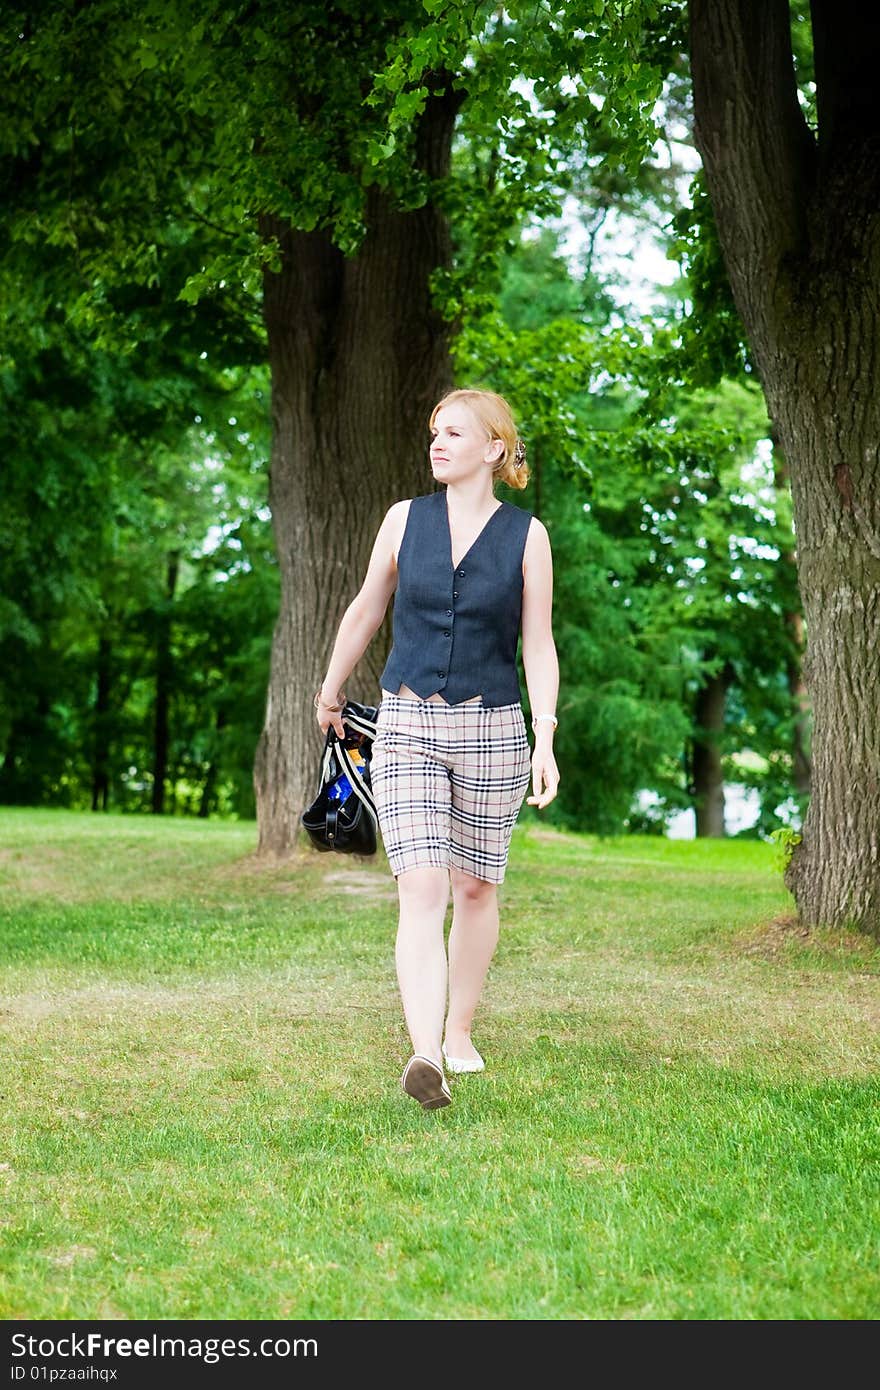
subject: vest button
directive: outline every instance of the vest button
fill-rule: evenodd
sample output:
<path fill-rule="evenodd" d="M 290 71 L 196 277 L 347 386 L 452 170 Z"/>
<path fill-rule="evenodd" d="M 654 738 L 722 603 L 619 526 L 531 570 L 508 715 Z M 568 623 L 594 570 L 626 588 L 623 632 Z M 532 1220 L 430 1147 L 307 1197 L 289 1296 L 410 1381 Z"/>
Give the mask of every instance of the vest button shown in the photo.
<path fill-rule="evenodd" d="M 459 592 L 454 590 L 453 594 L 453 598 L 458 598 L 459 596 Z"/>
<path fill-rule="evenodd" d="M 438 677 L 443 678 L 446 676 L 446 672 L 443 670 L 438 670 L 437 673 Z"/>
<path fill-rule="evenodd" d="M 465 572 L 463 569 L 459 569 L 457 573 L 459 577 L 463 577 L 465 576 Z"/>
<path fill-rule="evenodd" d="M 444 638 L 449 638 L 451 637 L 451 633 L 449 630 L 445 630 L 443 633 Z"/>
<path fill-rule="evenodd" d="M 446 612 L 446 616 L 453 616 L 453 610 L 450 608 L 444 611 Z"/>

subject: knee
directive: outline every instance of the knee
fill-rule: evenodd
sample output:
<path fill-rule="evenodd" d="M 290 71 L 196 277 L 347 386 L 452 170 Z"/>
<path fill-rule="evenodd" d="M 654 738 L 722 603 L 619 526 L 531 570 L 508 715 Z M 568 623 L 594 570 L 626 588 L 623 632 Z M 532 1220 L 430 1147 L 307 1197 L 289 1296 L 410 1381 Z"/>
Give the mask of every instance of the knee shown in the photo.
<path fill-rule="evenodd" d="M 402 908 L 430 913 L 437 912 L 445 912 L 448 903 L 449 891 L 449 875 L 446 869 L 422 867 L 401 873 L 397 880 L 399 899 Z"/>
<path fill-rule="evenodd" d="M 454 897 L 456 901 L 469 906 L 481 906 L 494 901 L 497 895 L 497 884 L 477 878 L 460 870 L 452 869 L 451 874 Z"/>

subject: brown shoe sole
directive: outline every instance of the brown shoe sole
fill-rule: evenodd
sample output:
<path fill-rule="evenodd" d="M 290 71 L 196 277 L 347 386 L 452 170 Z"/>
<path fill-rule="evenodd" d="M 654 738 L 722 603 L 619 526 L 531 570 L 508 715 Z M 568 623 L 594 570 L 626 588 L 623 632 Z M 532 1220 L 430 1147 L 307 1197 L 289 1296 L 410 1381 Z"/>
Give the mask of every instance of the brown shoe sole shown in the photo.
<path fill-rule="evenodd" d="M 416 1055 L 408 1062 L 401 1079 L 401 1085 L 407 1094 L 418 1101 L 424 1109 L 431 1110 L 449 1106 L 452 1098 L 442 1070 L 429 1059 Z"/>

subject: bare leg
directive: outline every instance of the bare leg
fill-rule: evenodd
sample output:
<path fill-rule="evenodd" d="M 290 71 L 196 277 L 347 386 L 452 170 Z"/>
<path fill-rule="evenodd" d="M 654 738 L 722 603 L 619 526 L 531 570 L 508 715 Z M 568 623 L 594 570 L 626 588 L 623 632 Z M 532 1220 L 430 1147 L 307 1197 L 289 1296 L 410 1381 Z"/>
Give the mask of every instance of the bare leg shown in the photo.
<path fill-rule="evenodd" d="M 396 948 L 397 973 L 406 1021 L 414 1052 L 441 1063 L 441 1040 L 447 988 L 447 963 L 444 942 L 444 922 L 449 896 L 449 873 L 446 869 L 423 867 L 404 872 L 397 878 L 400 912 Z"/>
<path fill-rule="evenodd" d="M 478 1055 L 470 1037 L 473 1018 L 481 996 L 486 976 L 498 941 L 499 919 L 496 884 L 482 880 L 456 869 L 451 869 L 454 910 L 449 940 L 449 1005 L 445 1034 L 445 1045 L 450 1056 L 466 1061 L 475 1060 Z"/>

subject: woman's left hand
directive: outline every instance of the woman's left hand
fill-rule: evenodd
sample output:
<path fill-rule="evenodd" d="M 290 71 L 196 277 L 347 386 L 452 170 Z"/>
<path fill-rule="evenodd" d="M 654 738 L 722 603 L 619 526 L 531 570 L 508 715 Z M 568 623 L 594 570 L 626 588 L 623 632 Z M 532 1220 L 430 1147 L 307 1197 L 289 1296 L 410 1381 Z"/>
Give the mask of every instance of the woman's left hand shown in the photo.
<path fill-rule="evenodd" d="M 527 798 L 527 803 L 541 809 L 550 803 L 556 797 L 559 780 L 559 773 L 552 749 L 537 746 L 532 757 L 532 773 L 533 795 Z"/>

